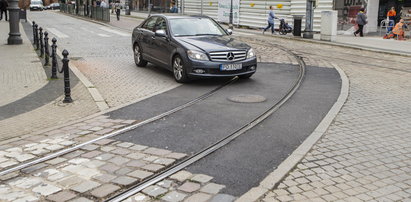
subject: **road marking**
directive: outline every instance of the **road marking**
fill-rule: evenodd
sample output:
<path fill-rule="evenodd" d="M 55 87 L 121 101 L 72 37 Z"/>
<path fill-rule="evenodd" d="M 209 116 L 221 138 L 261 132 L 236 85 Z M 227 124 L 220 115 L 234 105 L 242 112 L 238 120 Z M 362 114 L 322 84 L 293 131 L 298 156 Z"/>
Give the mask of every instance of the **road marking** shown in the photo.
<path fill-rule="evenodd" d="M 59 31 L 55 28 L 47 28 L 47 30 L 48 30 L 53 33 L 53 34 L 59 38 L 68 38 L 69 36 Z"/>
<path fill-rule="evenodd" d="M 110 37 L 110 35 L 102 34 L 98 34 L 99 36 L 104 37 Z"/>
<path fill-rule="evenodd" d="M 131 36 L 129 34 L 114 30 L 111 29 L 106 27 L 100 27 L 100 29 L 108 32 L 116 34 L 122 36 Z"/>

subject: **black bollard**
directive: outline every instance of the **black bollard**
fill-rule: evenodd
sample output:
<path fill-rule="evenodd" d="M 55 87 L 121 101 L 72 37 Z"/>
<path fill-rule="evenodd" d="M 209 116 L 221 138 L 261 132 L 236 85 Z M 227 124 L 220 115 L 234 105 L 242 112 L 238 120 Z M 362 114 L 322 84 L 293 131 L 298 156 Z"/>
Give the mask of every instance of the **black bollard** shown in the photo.
<path fill-rule="evenodd" d="M 71 93 L 70 85 L 69 72 L 69 67 L 68 62 L 69 64 L 69 59 L 67 58 L 68 54 L 69 54 L 67 50 L 63 50 L 62 55 L 63 55 L 62 64 L 63 62 L 63 67 L 62 69 L 64 73 L 64 85 L 65 91 L 64 89 L 65 95 L 65 99 L 64 97 L 63 103 L 70 103 L 72 102 Z"/>
<path fill-rule="evenodd" d="M 40 49 L 39 48 L 39 41 L 38 30 L 38 26 L 39 25 L 35 24 L 35 35 L 36 37 L 35 38 L 36 50 Z"/>
<path fill-rule="evenodd" d="M 39 39 L 40 47 L 40 57 L 43 57 L 44 55 L 44 51 L 43 36 L 43 30 L 41 26 L 39 29 L 40 41 Z"/>
<path fill-rule="evenodd" d="M 50 54 L 49 49 L 48 38 L 49 40 L 48 36 L 48 32 L 46 30 L 44 33 L 44 43 L 45 59 L 45 66 L 51 65 L 49 63 Z"/>
<path fill-rule="evenodd" d="M 52 73 L 51 77 L 52 79 L 56 79 L 58 78 L 57 75 L 57 58 L 56 51 L 57 47 L 56 42 L 57 42 L 56 38 L 53 37 L 52 42 L 52 46 L 51 44 L 52 51 L 51 55 L 52 59 Z"/>
<path fill-rule="evenodd" d="M 35 21 L 31 22 L 34 24 L 32 24 L 33 32 L 33 43 L 34 45 L 36 40 L 36 36 L 35 32 L 36 34 L 35 27 Z"/>

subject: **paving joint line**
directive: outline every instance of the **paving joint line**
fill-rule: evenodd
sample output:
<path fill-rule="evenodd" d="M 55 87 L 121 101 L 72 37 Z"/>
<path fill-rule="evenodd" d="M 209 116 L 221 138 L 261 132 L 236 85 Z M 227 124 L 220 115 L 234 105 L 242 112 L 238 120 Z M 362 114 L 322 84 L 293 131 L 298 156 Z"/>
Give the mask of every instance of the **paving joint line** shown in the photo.
<path fill-rule="evenodd" d="M 337 70 L 340 75 L 341 81 L 342 83 L 339 97 L 327 114 L 313 131 L 298 148 L 293 151 L 277 168 L 264 179 L 260 183 L 258 187 L 254 187 L 237 199 L 236 202 L 242 202 L 255 201 L 259 199 L 265 195 L 268 191 L 272 189 L 280 183 L 286 176 L 303 158 L 311 149 L 323 136 L 331 124 L 342 108 L 348 97 L 349 91 L 349 80 L 347 76 L 343 70 L 335 63 L 330 64 Z"/>

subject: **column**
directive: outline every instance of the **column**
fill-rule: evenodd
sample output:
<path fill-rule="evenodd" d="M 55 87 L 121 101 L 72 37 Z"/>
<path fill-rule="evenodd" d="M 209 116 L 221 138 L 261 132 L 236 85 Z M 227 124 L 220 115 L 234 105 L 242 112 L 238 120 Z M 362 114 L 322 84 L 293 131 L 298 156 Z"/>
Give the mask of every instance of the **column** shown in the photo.
<path fill-rule="evenodd" d="M 379 0 L 368 0 L 367 8 L 366 9 L 366 13 L 368 21 L 368 23 L 366 27 L 367 32 L 377 32 L 378 27 L 378 18 L 379 4 Z"/>

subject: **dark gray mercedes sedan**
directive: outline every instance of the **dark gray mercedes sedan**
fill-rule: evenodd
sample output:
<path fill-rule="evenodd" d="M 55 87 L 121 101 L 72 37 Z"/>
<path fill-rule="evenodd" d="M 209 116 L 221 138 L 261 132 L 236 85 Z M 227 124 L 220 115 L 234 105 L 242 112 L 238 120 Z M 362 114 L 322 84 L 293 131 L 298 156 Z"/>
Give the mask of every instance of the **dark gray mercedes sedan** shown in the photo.
<path fill-rule="evenodd" d="M 217 22 L 210 18 L 205 16 L 168 16 L 159 14 L 151 16 L 133 30 L 132 39 L 132 44 L 134 52 L 134 59 L 137 66 L 144 67 L 149 62 L 168 69 L 172 71 L 176 82 L 185 82 L 192 78 L 199 77 L 229 77 L 238 76 L 241 78 L 248 78 L 256 72 L 257 62 L 255 53 L 249 45 L 239 42 L 230 36 L 233 31 L 223 29 Z"/>

